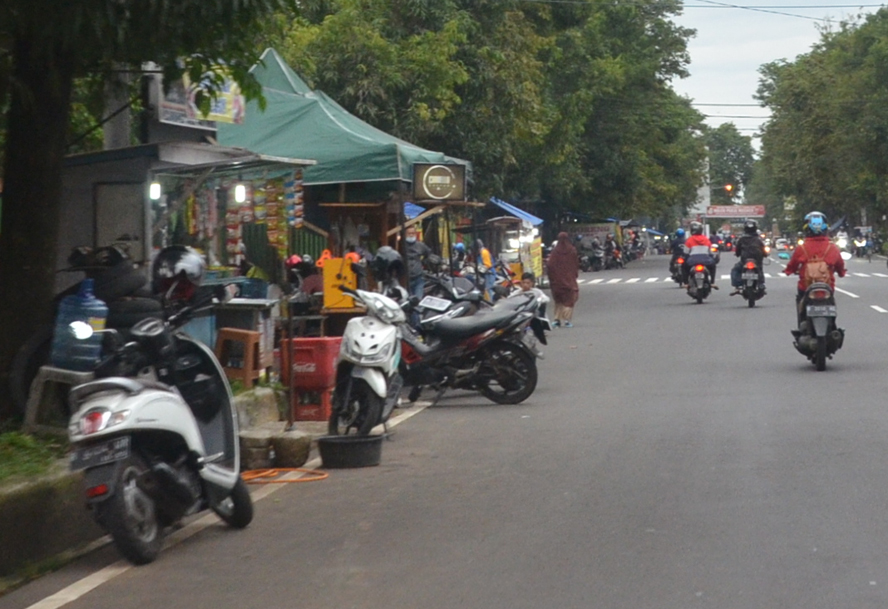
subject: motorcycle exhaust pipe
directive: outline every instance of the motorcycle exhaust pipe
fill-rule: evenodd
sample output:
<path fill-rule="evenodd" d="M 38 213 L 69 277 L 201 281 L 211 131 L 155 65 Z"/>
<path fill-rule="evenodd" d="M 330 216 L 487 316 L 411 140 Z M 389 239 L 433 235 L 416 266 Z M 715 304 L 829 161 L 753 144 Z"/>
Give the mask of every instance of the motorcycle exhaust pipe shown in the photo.
<path fill-rule="evenodd" d="M 831 332 L 829 336 L 831 342 L 835 351 L 842 347 L 844 337 L 844 333 L 840 330 L 836 329 Z"/>

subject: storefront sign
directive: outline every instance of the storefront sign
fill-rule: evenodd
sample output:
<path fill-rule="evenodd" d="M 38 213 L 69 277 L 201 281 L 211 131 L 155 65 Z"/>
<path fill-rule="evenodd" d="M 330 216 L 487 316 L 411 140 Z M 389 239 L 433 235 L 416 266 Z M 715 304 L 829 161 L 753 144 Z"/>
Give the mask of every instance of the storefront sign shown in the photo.
<path fill-rule="evenodd" d="M 712 218 L 738 218 L 761 217 L 765 216 L 765 205 L 726 205 L 724 206 L 709 206 L 706 210 L 706 216 Z"/>
<path fill-rule="evenodd" d="M 465 166 L 457 164 L 425 164 L 415 163 L 413 174 L 413 195 L 415 200 L 465 201 Z"/>
<path fill-rule="evenodd" d="M 190 81 L 186 74 L 182 79 L 174 82 L 165 94 L 162 90 L 162 81 L 158 77 L 156 81 L 161 89 L 159 97 L 158 120 L 165 123 L 215 131 L 217 122 L 242 124 L 244 120 L 245 100 L 237 84 L 232 79 L 226 79 L 222 89 L 211 102 L 209 113 L 204 116 L 198 108 L 195 99 L 198 85 Z"/>

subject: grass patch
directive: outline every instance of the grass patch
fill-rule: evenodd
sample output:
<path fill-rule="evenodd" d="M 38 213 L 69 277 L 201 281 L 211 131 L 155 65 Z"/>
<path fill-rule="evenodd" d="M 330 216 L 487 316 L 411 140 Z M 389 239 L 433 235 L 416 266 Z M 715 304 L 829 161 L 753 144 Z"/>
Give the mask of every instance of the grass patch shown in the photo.
<path fill-rule="evenodd" d="M 68 447 L 67 441 L 59 437 L 39 436 L 27 434 L 17 431 L 7 431 L 0 434 L 0 483 L 15 478 L 26 478 L 43 475 L 49 471 L 52 465 L 66 454 Z"/>

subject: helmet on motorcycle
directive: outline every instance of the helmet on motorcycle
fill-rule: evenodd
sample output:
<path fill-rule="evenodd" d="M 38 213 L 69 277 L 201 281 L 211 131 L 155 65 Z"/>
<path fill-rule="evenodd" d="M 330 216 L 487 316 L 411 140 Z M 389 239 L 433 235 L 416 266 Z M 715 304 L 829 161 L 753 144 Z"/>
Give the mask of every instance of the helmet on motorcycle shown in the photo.
<path fill-rule="evenodd" d="M 187 300 L 191 298 L 196 288 L 201 285 L 205 271 L 205 264 L 202 256 L 194 248 L 179 245 L 166 247 L 157 256 L 152 265 L 152 289 L 157 294 L 163 294 L 167 300 Z"/>
<path fill-rule="evenodd" d="M 756 221 L 752 219 L 748 219 L 744 225 L 744 233 L 750 235 L 757 235 L 758 231 L 758 226 Z"/>
<path fill-rule="evenodd" d="M 677 237 L 681 237 L 685 236 L 685 230 L 682 228 L 678 228 L 675 233 Z"/>
<path fill-rule="evenodd" d="M 301 257 L 301 261 L 303 265 L 310 266 L 314 266 L 315 263 L 313 257 L 308 254 L 305 254 Z"/>
<path fill-rule="evenodd" d="M 378 282 L 387 280 L 391 278 L 400 278 L 403 272 L 404 267 L 401 255 L 394 249 L 388 246 L 383 246 L 378 249 L 371 264 L 374 277 Z"/>
<path fill-rule="evenodd" d="M 691 223 L 690 228 L 692 235 L 703 235 L 703 225 L 699 222 L 695 221 Z"/>
<path fill-rule="evenodd" d="M 286 263 L 286 267 L 289 269 L 293 268 L 300 264 L 304 260 L 299 256 L 295 254 L 287 258 Z"/>
<path fill-rule="evenodd" d="M 826 216 L 820 212 L 816 211 L 812 211 L 805 216 L 804 221 L 803 230 L 807 236 L 815 236 L 825 234 L 828 230 L 828 222 Z"/>
<path fill-rule="evenodd" d="M 465 253 L 466 249 L 465 244 L 461 242 L 460 242 L 453 244 L 453 249 L 457 252 L 461 253 Z"/>

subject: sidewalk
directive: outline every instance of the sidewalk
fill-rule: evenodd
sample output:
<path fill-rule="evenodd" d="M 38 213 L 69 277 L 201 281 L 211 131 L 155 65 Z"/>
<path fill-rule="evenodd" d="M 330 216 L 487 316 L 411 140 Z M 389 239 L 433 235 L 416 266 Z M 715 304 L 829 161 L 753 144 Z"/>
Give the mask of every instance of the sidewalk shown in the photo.
<path fill-rule="evenodd" d="M 60 460 L 47 475 L 31 481 L 0 486 L 0 539 L 4 550 L 0 554 L 0 596 L 38 574 L 56 569 L 75 558 L 108 544 L 111 540 L 94 522 L 85 506 L 82 494 L 82 474 L 68 471 L 68 460 Z M 296 432 L 309 436 L 310 447 L 305 462 L 320 463 L 317 455 L 317 438 L 327 435 L 328 422 L 324 421 L 298 421 L 294 424 Z M 389 426 L 393 426 L 422 409 L 422 404 L 414 407 L 394 410 Z M 285 426 L 285 422 L 279 422 L 280 430 Z M 382 433 L 381 426 L 373 433 Z"/>

